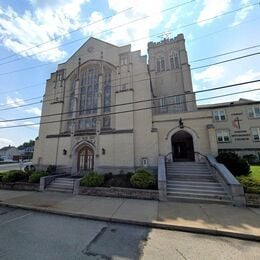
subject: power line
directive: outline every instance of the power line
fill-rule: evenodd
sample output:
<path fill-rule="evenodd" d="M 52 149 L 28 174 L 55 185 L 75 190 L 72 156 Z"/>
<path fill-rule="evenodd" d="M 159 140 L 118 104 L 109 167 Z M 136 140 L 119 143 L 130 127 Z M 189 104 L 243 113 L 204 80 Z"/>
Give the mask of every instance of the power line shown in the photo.
<path fill-rule="evenodd" d="M 146 107 L 144 108 L 134 109 L 123 111 L 114 112 L 108 113 L 101 115 L 84 116 L 84 117 L 73 119 L 75 118 L 57 120 L 53 121 L 45 122 L 34 123 L 21 125 L 10 126 L 0 127 L 0 129 L 11 128 L 22 127 L 26 127 L 30 126 L 47 124 L 61 122 L 73 121 L 82 119 L 91 118 L 102 118 L 102 117 L 111 115 L 127 113 L 132 112 L 136 112 L 151 109 L 162 107 L 161 105 L 157 105 L 157 106 Z M 252 89 L 254 90 L 249 90 L 243 91 L 227 94 L 205 98 L 203 98 L 196 101 L 201 101 L 205 100 L 212 99 L 229 96 L 237 94 L 245 93 L 255 91 L 259 91 L 260 89 Z M 180 102 L 180 104 L 187 103 L 196 102 L 195 98 L 194 100 L 182 102 Z M 173 104 L 168 104 L 164 106 L 166 107 L 176 105 L 176 103 L 171 103 Z M 196 112 L 194 111 L 189 111 L 192 112 Z"/>
<path fill-rule="evenodd" d="M 29 56 L 31 57 L 44 52 L 54 49 L 58 47 L 69 45 L 79 41 L 84 40 L 87 38 L 91 37 L 110 31 L 120 28 L 131 23 L 136 22 L 140 20 L 147 18 L 151 16 L 145 16 L 145 17 L 137 19 L 122 25 L 114 27 L 114 28 L 107 30 L 102 31 L 95 34 L 91 36 L 85 37 L 80 38 L 63 44 L 58 45 L 55 47 L 44 50 L 31 55 Z M 203 22 L 215 19 L 219 17 L 233 13 L 249 7 L 251 6 L 258 5 L 258 1 L 257 3 L 250 4 L 221 14 L 216 16 L 215 16 L 188 24 L 178 27 L 178 29 L 178 30 L 184 28 L 192 26 L 197 24 Z M 188 4 L 194 1 L 195 0 L 191 0 L 193 1 L 188 2 L 163 10 L 160 13 L 179 7 L 183 5 Z M 124 43 L 123 45 L 130 44 L 134 42 L 146 39 L 146 37 L 142 37 L 137 39 L 131 41 L 131 42 Z M 159 36 L 163 33 L 159 33 L 155 34 L 150 36 L 150 37 L 154 37 Z M 170 32 L 177 30 L 177 29 L 174 29 L 172 30 L 167 31 Z M 0 65 L 4 64 L 5 63 L 1 63 Z M 25 57 L 21 58 L 22 59 Z"/>
<path fill-rule="evenodd" d="M 251 49 L 260 47 L 260 45 L 256 45 L 252 46 L 236 50 L 227 52 L 220 54 L 209 57 L 197 59 L 197 60 L 190 61 L 189 63 L 193 63 L 202 61 L 210 59 L 219 57 L 235 53 Z"/>
<path fill-rule="evenodd" d="M 133 9 L 133 7 L 129 7 L 131 8 L 128 8 L 116 13 L 116 14 L 105 17 L 89 24 L 87 24 L 83 26 L 81 26 L 74 30 L 70 31 L 67 33 L 63 34 L 59 36 L 56 36 L 52 39 L 39 44 L 33 46 L 29 48 L 23 50 L 14 54 L 8 56 L 0 59 L 0 61 L 5 60 L 23 53 L 46 44 L 50 42 L 54 41 L 60 38 L 62 38 L 66 36 L 74 33 L 79 31 L 84 28 L 88 26 L 91 26 L 102 21 L 104 21 L 111 18 L 116 16 L 120 14 L 128 11 L 132 9 Z M 0 66 L 4 64 L 6 64 L 17 60 L 13 60 L 5 63 L 1 63 Z M 29 56 L 30 58 L 30 55 Z"/>
<path fill-rule="evenodd" d="M 256 55 L 260 54 L 260 52 L 256 52 L 258 53 L 254 53 L 238 57 L 214 63 L 201 66 L 192 68 L 189 70 L 194 70 L 203 68 L 213 66 L 224 63 L 236 60 L 250 57 Z M 35 102 L 27 104 L 26 104 L 0 109 L 0 111 L 4 111 L 9 110 L 20 107 L 24 107 L 41 103 L 43 102 L 41 101 L 37 102 Z M 140 82 L 153 79 L 157 79 L 155 78 L 150 78 L 149 76 L 149 78 L 136 81 L 133 81 L 133 83 Z M 24 101 L 32 100 L 40 98 L 42 98 L 42 96 L 38 96 L 40 97 L 31 98 Z M 118 87 L 119 87 L 122 85 L 120 84 L 116 85 L 112 85 L 111 88 Z M 201 59 L 199 60 L 205 60 L 213 57 L 210 57 Z M 49 100 L 45 100 L 44 102 L 48 101 L 52 101 L 55 99 L 53 98 Z M 135 75 L 132 76 L 142 75 L 144 73 L 139 73 Z M 250 46 L 252 47 L 243 48 L 245 49 L 252 48 L 256 46 Z M 59 94 L 63 93 L 62 90 L 61 92 L 57 92 L 56 95 Z M 174 73 L 182 73 L 182 71 L 178 71 Z M 223 54 L 218 54 L 222 56 L 227 54 L 225 53 Z M 121 79 L 128 78 L 128 77 L 129 76 L 121 78 Z M 240 49 L 236 51 L 239 52 L 243 49 Z M 18 102 L 13 102 L 14 105 L 18 104 L 16 103 Z M 117 81 L 119 79 L 114 79 L 114 81 Z M 55 94 L 51 94 L 50 96 L 54 95 Z M 2 105 L 2 106 L 6 106 L 6 105 Z M 235 51 L 231 52 L 234 53 Z M 8 105 L 11 105 L 9 104 L 11 103 L 7 104 Z"/>
<path fill-rule="evenodd" d="M 94 109 L 98 110 L 99 109 L 103 109 L 108 108 L 117 107 L 135 104 L 139 104 L 139 103 L 155 101 L 161 99 L 162 97 L 157 97 L 155 98 L 142 100 L 130 102 L 125 103 L 99 107 L 95 108 L 80 110 L 57 113 L 53 114 L 38 116 L 21 118 L 4 120 L 5 121 L 0 121 L 0 123 L 3 122 L 21 121 L 26 120 L 33 119 L 42 118 L 60 115 L 64 115 L 83 112 L 90 111 Z M 206 92 L 213 91 L 230 88 L 232 87 L 250 84 L 260 82 L 260 78 L 256 80 L 251 81 L 236 83 L 210 89 L 194 91 L 189 93 L 183 94 L 173 95 L 163 96 L 164 99 L 165 98 L 170 98 L 178 96 L 189 95 L 193 95 Z"/>
<path fill-rule="evenodd" d="M 213 32 L 209 34 L 204 35 L 188 41 L 189 43 L 192 42 L 197 41 L 195 40 L 200 40 L 202 39 L 223 31 L 227 29 L 230 29 L 230 26 L 226 27 L 225 27 L 220 30 Z M 241 23 L 234 26 L 234 27 L 239 26 L 243 24 L 244 24 L 248 23 L 253 22 L 260 19 L 260 17 L 259 17 L 255 19 L 254 19 L 244 22 Z M 14 89 L 13 91 L 0 92 L 0 94 L 3 93 L 7 93 L 20 90 L 29 88 L 34 87 L 32 86 L 34 85 L 18 89 Z M 190 63 L 199 61 L 200 60 L 196 60 L 191 62 Z M 202 58 L 205 59 L 210 59 L 210 57 L 208 58 Z M 45 83 L 39 83 L 39 85 L 43 84 Z M 27 101 L 32 99 L 26 99 L 28 100 L 24 100 Z M 47 64 L 45 65 L 47 65 L 51 64 L 49 63 Z M 211 57 L 214 58 L 214 56 Z M 251 48 L 250 46 L 249 49 Z M 218 55 L 221 56 L 223 55 Z M 42 97 L 37 97 L 40 98 Z M 32 98 L 35 99 L 37 98 Z M 142 37 L 141 39 L 143 39 Z M 253 45 L 252 47 L 254 47 Z M 257 47 L 256 45 L 255 47 Z M 0 106 L 1 108 L 1 104 Z"/>
<path fill-rule="evenodd" d="M 63 46 L 71 44 L 82 40 L 87 38 L 91 37 L 107 32 L 120 28 L 132 23 L 138 22 L 138 21 L 146 19 L 152 16 L 153 15 L 146 15 L 146 16 L 139 18 L 118 26 L 113 27 L 113 28 L 102 31 L 97 33 L 90 36 L 85 37 L 75 40 L 62 44 L 56 46 L 39 52 L 37 52 L 31 55 L 28 56 L 31 57 L 44 52 Z M 169 11 L 193 2 L 195 2 L 195 0 L 191 0 L 191 1 L 176 5 L 169 8 L 167 8 L 159 12 L 154 13 L 161 13 Z M 20 60 L 26 57 L 22 57 L 15 60 L 3 63 L 0 64 L 0 66 L 6 64 L 6 63 L 10 63 L 14 61 Z M 1 62 L 1 58 L 0 60 Z"/>

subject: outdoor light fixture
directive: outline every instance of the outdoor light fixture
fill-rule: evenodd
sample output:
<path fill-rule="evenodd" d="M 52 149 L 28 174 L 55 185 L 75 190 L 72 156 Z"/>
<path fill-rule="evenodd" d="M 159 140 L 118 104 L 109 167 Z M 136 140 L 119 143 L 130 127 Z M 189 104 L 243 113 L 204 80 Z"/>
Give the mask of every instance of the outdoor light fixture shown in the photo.
<path fill-rule="evenodd" d="M 63 149 L 63 155 L 66 155 L 67 154 L 67 150 L 65 149 Z"/>
<path fill-rule="evenodd" d="M 184 125 L 181 117 L 179 120 L 179 126 L 180 128 L 184 128 Z"/>

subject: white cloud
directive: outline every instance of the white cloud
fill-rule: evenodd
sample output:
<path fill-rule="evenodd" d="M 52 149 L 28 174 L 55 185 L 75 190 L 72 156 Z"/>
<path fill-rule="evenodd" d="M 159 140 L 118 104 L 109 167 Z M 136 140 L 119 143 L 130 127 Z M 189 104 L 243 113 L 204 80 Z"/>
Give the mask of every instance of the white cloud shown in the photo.
<path fill-rule="evenodd" d="M 9 96 L 7 96 L 6 99 L 6 105 L 9 107 L 18 107 L 25 104 L 24 100 L 21 98 L 16 98 L 18 97 L 12 98 Z"/>
<path fill-rule="evenodd" d="M 67 54 L 62 50 L 58 46 L 64 38 L 69 36 L 63 36 L 71 30 L 78 28 L 80 25 L 80 21 L 81 5 L 89 1 L 90 0 L 60 0 L 57 2 L 63 2 L 63 4 L 51 4 L 56 1 L 48 1 L 30 0 L 35 7 L 34 11 L 27 10 L 22 14 L 18 14 L 13 8 L 9 6 L 5 9 L 0 6 L 0 40 L 2 45 L 16 53 L 21 52 L 21 56 L 28 56 L 36 54 L 34 57 L 42 61 L 56 61 L 64 57 Z M 49 42 L 47 44 L 41 45 L 40 44 L 45 42 Z M 49 49 L 51 49 L 45 52 L 42 51 Z M 39 4 L 43 2 L 47 2 L 44 4 Z M 56 39 L 50 42 L 51 39 Z M 28 51 L 22 52 L 27 49 Z"/>
<path fill-rule="evenodd" d="M 213 66 L 208 68 L 201 72 L 193 73 L 195 80 L 201 80 L 205 82 L 213 81 L 218 80 L 224 76 L 224 70 L 223 66 L 217 65 L 218 66 Z"/>
<path fill-rule="evenodd" d="M 173 12 L 165 25 L 164 28 L 169 29 L 175 24 L 175 28 L 176 26 L 177 28 L 176 23 L 178 21 L 179 17 L 180 16 L 178 16 L 181 9 L 175 9 L 177 10 Z"/>
<path fill-rule="evenodd" d="M 231 26 L 235 26 L 239 24 L 247 17 L 250 12 L 250 11 L 254 9 L 254 6 L 249 6 L 247 5 L 250 5 L 250 0 L 241 0 L 241 6 L 248 6 L 248 7 L 245 8 L 239 11 L 236 15 L 234 21 Z"/>
<path fill-rule="evenodd" d="M 2 148 L 2 147 L 11 145 L 12 147 L 14 144 L 15 143 L 11 140 L 6 138 L 0 138 L 0 148 Z"/>
<path fill-rule="evenodd" d="M 260 100 L 260 92 L 259 83 L 251 83 L 253 84 L 240 85 L 212 92 L 209 92 L 209 96 L 229 95 L 227 96 L 223 96 L 219 98 L 211 99 L 199 102 L 201 104 L 209 104 L 227 102 L 236 101 L 240 99 L 241 98 L 252 100 Z M 233 80 L 231 80 L 226 84 L 234 84 L 243 82 L 252 81 L 256 79 L 259 79 L 260 75 L 260 71 L 257 72 L 252 70 L 248 70 L 243 74 L 241 74 L 236 77 L 235 76 Z M 245 91 L 253 90 L 255 89 L 259 89 L 257 91 L 247 92 L 243 92 Z M 234 94 L 238 92 L 242 92 L 243 93 L 238 94 Z"/>
<path fill-rule="evenodd" d="M 39 108 L 35 107 L 32 108 L 24 110 L 28 113 L 29 113 L 33 114 L 37 116 L 41 116 L 41 110 Z"/>
<path fill-rule="evenodd" d="M 134 40 L 142 38 L 140 40 L 132 42 L 132 47 L 134 50 L 139 49 L 146 52 L 147 45 L 147 41 L 149 41 L 149 34 L 150 30 L 158 26 L 162 22 L 163 17 L 160 11 L 162 11 L 163 5 L 162 1 L 156 1 L 151 4 L 150 0 L 137 1 L 131 0 L 108 0 L 109 8 L 115 12 L 118 12 L 132 7 L 131 9 L 125 12 L 120 13 L 108 20 L 99 22 L 89 26 L 86 26 L 83 31 L 85 35 L 91 36 L 91 35 L 102 39 L 111 43 L 119 45 L 123 44 L 127 44 Z M 88 21 L 88 25 L 103 18 L 103 14 L 99 12 L 93 12 Z M 141 21 L 132 22 L 138 19 Z M 100 34 L 99 33 L 103 31 L 107 32 Z M 146 19 L 140 19 L 146 17 Z"/>
<path fill-rule="evenodd" d="M 210 23 L 214 21 L 214 19 L 209 20 L 205 21 L 206 19 L 220 15 L 226 11 L 227 11 L 230 5 L 231 1 L 232 0 L 223 0 L 219 1 L 213 0 L 204 0 L 203 4 L 203 8 L 201 11 L 199 16 L 197 20 L 197 23 L 201 26 L 206 25 L 204 24 Z"/>

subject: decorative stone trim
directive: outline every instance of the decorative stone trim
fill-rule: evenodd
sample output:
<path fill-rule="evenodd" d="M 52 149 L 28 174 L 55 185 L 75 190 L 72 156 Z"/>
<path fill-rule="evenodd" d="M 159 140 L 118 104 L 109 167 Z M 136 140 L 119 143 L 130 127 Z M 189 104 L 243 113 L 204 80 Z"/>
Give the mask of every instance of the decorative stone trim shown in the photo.
<path fill-rule="evenodd" d="M 159 198 L 159 192 L 156 190 L 135 189 L 131 188 L 125 188 L 113 187 L 109 188 L 103 187 L 84 187 L 80 186 L 79 189 L 79 194 L 82 195 L 96 196 L 115 197 L 124 198 L 141 199 L 154 200 L 158 200 Z"/>
<path fill-rule="evenodd" d="M 13 183 L 0 183 L 0 189 L 15 190 L 34 191 L 39 191 L 39 184 L 37 183 L 20 182 L 15 182 Z"/>
<path fill-rule="evenodd" d="M 260 208 L 260 194 L 249 193 L 245 193 L 246 205 L 252 207 L 256 207 Z"/>

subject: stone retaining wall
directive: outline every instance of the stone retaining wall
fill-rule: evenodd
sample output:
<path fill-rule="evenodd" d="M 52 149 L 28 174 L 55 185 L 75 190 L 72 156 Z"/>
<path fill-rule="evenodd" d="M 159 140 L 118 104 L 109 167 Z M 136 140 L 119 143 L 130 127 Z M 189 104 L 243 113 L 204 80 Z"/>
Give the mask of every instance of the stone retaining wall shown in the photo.
<path fill-rule="evenodd" d="M 156 190 L 132 189 L 134 188 L 122 188 L 114 187 L 110 188 L 100 187 L 84 187 L 80 186 L 79 189 L 79 193 L 80 195 L 101 196 L 113 197 L 126 198 L 140 199 L 157 200 L 159 199 L 159 192 Z"/>
<path fill-rule="evenodd" d="M 245 192 L 246 204 L 247 206 L 256 207 L 260 207 L 260 194 L 246 193 Z"/>
<path fill-rule="evenodd" d="M 37 183 L 29 183 L 23 182 L 7 183 L 1 183 L 0 181 L 0 189 L 16 190 L 33 191 L 39 191 L 39 184 Z"/>

